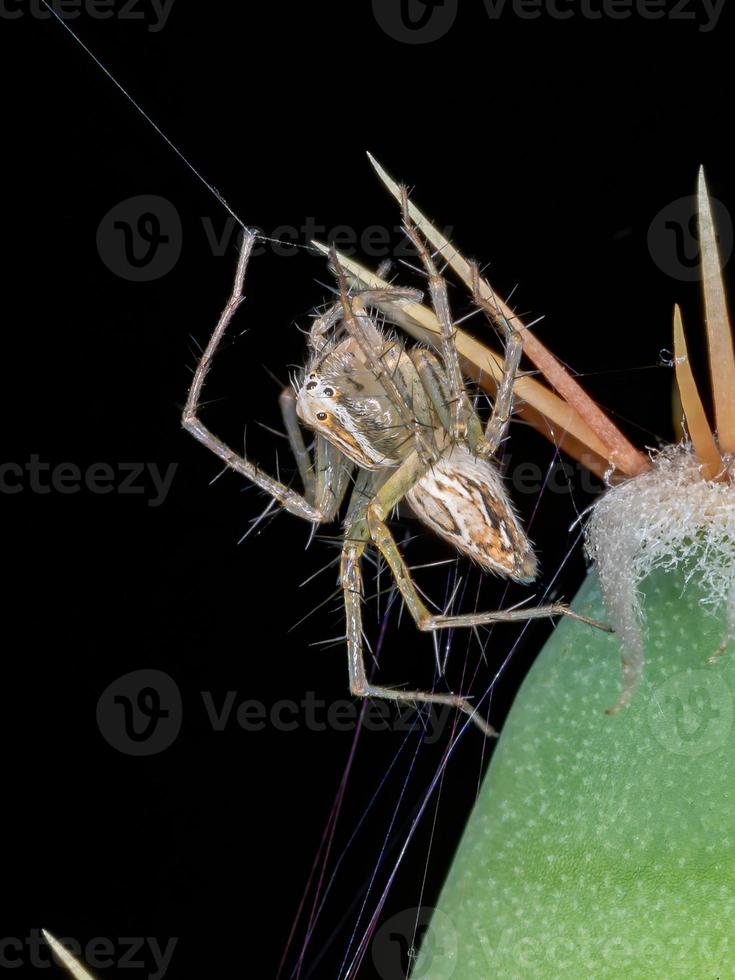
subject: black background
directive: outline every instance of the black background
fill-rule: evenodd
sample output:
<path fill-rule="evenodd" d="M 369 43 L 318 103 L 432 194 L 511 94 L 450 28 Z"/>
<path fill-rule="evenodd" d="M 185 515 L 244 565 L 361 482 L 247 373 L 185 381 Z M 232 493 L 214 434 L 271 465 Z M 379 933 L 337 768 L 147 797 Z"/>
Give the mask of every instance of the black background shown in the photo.
<path fill-rule="evenodd" d="M 121 953 L 120 937 L 180 937 L 167 976 L 274 976 L 355 737 L 353 732 L 298 729 L 245 732 L 232 720 L 220 733 L 208 722 L 201 692 L 272 704 L 310 692 L 327 704 L 348 697 L 343 649 L 309 646 L 343 630 L 335 599 L 292 632 L 287 631 L 335 588 L 334 568 L 299 589 L 335 552 L 319 540 L 305 551 L 309 528 L 284 514 L 237 546 L 264 501 L 229 473 L 211 485 L 218 463 L 180 429 L 179 415 L 195 360 L 227 295 L 236 255 L 234 243 L 215 255 L 202 221 L 222 234 L 228 214 L 59 24 L 21 7 L 21 18 L 0 18 L 6 48 L 3 461 L 112 465 L 134 462 L 177 466 L 170 492 L 160 507 L 147 481 L 144 494 L 36 491 L 27 475 L 21 493 L 2 493 L 7 640 L 2 672 L 5 840 L 3 936 L 25 939 L 39 926 L 83 942 L 107 936 Z M 692 337 L 700 319 L 698 285 L 682 281 L 670 240 L 649 249 L 648 228 L 663 207 L 694 192 L 699 163 L 726 208 L 733 200 L 727 12 L 713 32 L 688 19 L 521 19 L 509 10 L 492 22 L 481 4 L 464 5 L 447 35 L 429 44 L 405 44 L 382 29 L 369 4 L 200 4 L 176 0 L 163 30 L 144 3 L 145 20 L 80 18 L 68 21 L 243 219 L 277 237 L 279 226 L 397 227 L 396 210 L 365 161 L 366 148 L 415 189 L 415 199 L 469 254 L 489 263 L 492 282 L 506 295 L 518 283 L 517 309 L 546 317 L 538 332 L 640 446 L 671 438 L 671 373 L 659 356 L 670 344 L 671 304 L 682 302 Z M 302 976 L 335 977 L 354 928 L 361 937 L 452 734 L 448 729 L 434 745 L 420 745 L 418 732 L 361 732 L 326 877 L 388 772 L 330 892 L 304 959 Z M 266 249 L 251 265 L 246 306 L 207 387 L 206 421 L 238 448 L 248 422 L 248 451 L 273 470 L 276 438 L 253 422 L 278 426 L 277 385 L 302 358 L 301 327 L 326 291 L 325 263 L 303 251 Z M 491 748 L 466 730 L 406 853 L 378 921 L 436 897 Z M 144 668 L 164 671 L 177 683 L 183 702 L 182 730 L 170 748 L 145 758 L 127 756 L 105 741 L 96 720 L 97 699 L 120 676 Z M 101 221 L 120 201 L 152 193 L 171 202 L 182 223 L 171 272 L 139 283 L 103 263 L 96 240 Z M 545 587 L 577 537 L 568 526 L 591 498 L 576 474 L 569 493 L 515 495 L 541 556 Z M 394 609 L 383 648 L 381 678 L 390 683 L 432 684 L 432 641 L 397 620 Z M 494 690 L 490 717 L 498 726 L 548 628 L 539 623 L 524 633 Z M 552 446 L 516 424 L 507 449 L 514 461 L 553 462 Z M 473 691 L 482 693 L 520 633 L 500 629 L 492 636 Z M 478 666 L 478 646 L 457 635 L 448 674 L 455 686 Z M 557 578 L 554 594 L 573 596 L 585 567 L 578 547 Z M 522 598 L 528 592 L 486 580 L 478 599 L 486 609 Z M 449 557 L 442 545 L 421 535 L 408 552 L 415 563 Z M 448 575 L 441 567 L 420 580 L 441 601 Z M 462 565 L 471 607 L 480 576 Z M 457 314 L 470 309 L 461 289 L 452 290 Z M 364 889 L 377 865 L 378 873 L 358 924 Z M 361 976 L 380 976 L 368 950 Z M 374 639 L 377 629 L 374 603 L 365 618 Z M 284 976 L 291 976 L 300 942 L 296 940 Z M 97 974 L 120 975 L 120 963 Z"/>

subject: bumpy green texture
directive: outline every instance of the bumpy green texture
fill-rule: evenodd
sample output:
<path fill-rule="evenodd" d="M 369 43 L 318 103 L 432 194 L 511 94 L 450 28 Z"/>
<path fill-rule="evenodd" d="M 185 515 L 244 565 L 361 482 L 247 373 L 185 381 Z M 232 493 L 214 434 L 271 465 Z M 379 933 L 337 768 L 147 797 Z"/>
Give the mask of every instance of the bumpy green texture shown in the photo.
<path fill-rule="evenodd" d="M 697 588 L 684 585 L 683 574 L 659 571 L 642 585 L 649 633 L 643 681 L 630 706 L 614 717 L 603 710 L 616 701 L 621 680 L 616 639 L 565 619 L 558 626 L 524 682 L 507 721 L 414 970 L 412 980 L 480 980 L 484 978 L 718 978 L 735 977 L 735 651 L 730 650 L 713 666 L 704 662 L 721 641 L 724 621 L 701 610 Z M 582 612 L 605 619 L 597 582 L 591 575 L 573 605 Z"/>

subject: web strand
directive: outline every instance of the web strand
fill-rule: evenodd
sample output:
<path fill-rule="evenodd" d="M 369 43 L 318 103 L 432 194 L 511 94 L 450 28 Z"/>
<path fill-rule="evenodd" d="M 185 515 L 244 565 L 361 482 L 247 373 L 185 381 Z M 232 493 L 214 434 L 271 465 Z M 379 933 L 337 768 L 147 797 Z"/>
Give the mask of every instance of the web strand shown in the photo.
<path fill-rule="evenodd" d="M 293 242 L 266 236 L 246 225 L 222 195 L 191 162 L 185 154 L 173 141 L 81 38 L 58 13 L 48 0 L 39 0 L 43 6 L 82 49 L 99 69 L 177 156 L 194 176 L 223 207 L 246 233 L 254 234 L 258 240 L 310 250 L 308 245 Z"/>

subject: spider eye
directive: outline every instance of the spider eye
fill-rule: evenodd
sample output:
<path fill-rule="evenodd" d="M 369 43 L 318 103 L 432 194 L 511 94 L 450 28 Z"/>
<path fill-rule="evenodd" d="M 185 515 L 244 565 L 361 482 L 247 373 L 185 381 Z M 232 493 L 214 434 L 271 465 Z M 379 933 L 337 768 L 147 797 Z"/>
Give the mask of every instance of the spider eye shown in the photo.
<path fill-rule="evenodd" d="M 319 421 L 323 421 L 327 419 L 327 417 L 328 417 L 326 412 L 317 412 L 316 417 Z"/>
<path fill-rule="evenodd" d="M 318 386 L 316 381 L 310 381 L 306 386 L 306 390 L 311 390 Z"/>
<path fill-rule="evenodd" d="M 334 395 L 334 391 L 335 390 L 330 387 L 328 387 L 324 389 L 324 395 L 328 397 L 332 397 Z"/>

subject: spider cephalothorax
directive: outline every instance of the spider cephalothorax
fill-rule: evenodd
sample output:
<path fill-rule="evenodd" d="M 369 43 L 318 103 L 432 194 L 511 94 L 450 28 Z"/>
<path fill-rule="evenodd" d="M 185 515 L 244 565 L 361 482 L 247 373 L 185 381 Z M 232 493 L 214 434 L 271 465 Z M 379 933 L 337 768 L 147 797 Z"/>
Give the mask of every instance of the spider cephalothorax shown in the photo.
<path fill-rule="evenodd" d="M 398 465 L 411 451 L 412 441 L 401 421 L 400 415 L 369 367 L 356 341 L 348 336 L 334 345 L 326 354 L 322 351 L 315 355 L 307 366 L 303 382 L 297 394 L 297 414 L 305 424 L 326 438 L 358 466 L 371 470 Z M 395 337 L 390 344 L 385 334 L 376 328 L 383 360 L 394 377 L 399 376 L 407 392 L 418 392 L 418 376 L 411 358 Z"/>
<path fill-rule="evenodd" d="M 433 304 L 441 327 L 441 343 L 436 351 L 421 347 L 407 348 L 399 339 L 383 330 L 368 308 L 378 298 L 367 291 L 351 295 L 335 253 L 331 260 L 339 281 L 339 299 L 315 321 L 309 333 L 309 357 L 298 392 L 286 388 L 280 399 L 285 427 L 305 489 L 301 495 L 234 452 L 207 430 L 197 416 L 202 388 L 213 354 L 242 299 L 245 271 L 256 234 L 245 234 L 233 293 L 197 369 L 184 412 L 184 426 L 231 467 L 264 490 L 291 513 L 316 524 L 334 520 L 355 477 L 344 525 L 340 575 L 345 607 L 350 685 L 353 694 L 394 700 L 453 705 L 470 715 L 487 735 L 494 732 L 465 698 L 457 694 L 391 688 L 372 684 L 367 678 L 363 655 L 361 559 L 368 545 L 377 548 L 390 568 L 403 601 L 421 631 L 477 626 L 564 614 L 593 623 L 561 603 L 529 608 L 454 615 L 433 614 L 424 602 L 386 521 L 403 499 L 429 528 L 486 570 L 525 583 L 535 579 L 537 568 L 535 556 L 492 459 L 505 435 L 512 411 L 513 385 L 521 354 L 520 336 L 504 318 L 499 321 L 506 338 L 505 367 L 489 420 L 483 426 L 464 387 L 445 284 L 408 215 L 408 202 L 403 200 L 405 230 L 417 249 L 428 276 Z M 314 432 L 313 451 L 305 444 L 300 422 Z M 487 302 L 476 293 L 474 301 L 490 315 Z M 395 289 L 389 295 L 398 303 L 402 291 Z"/>

